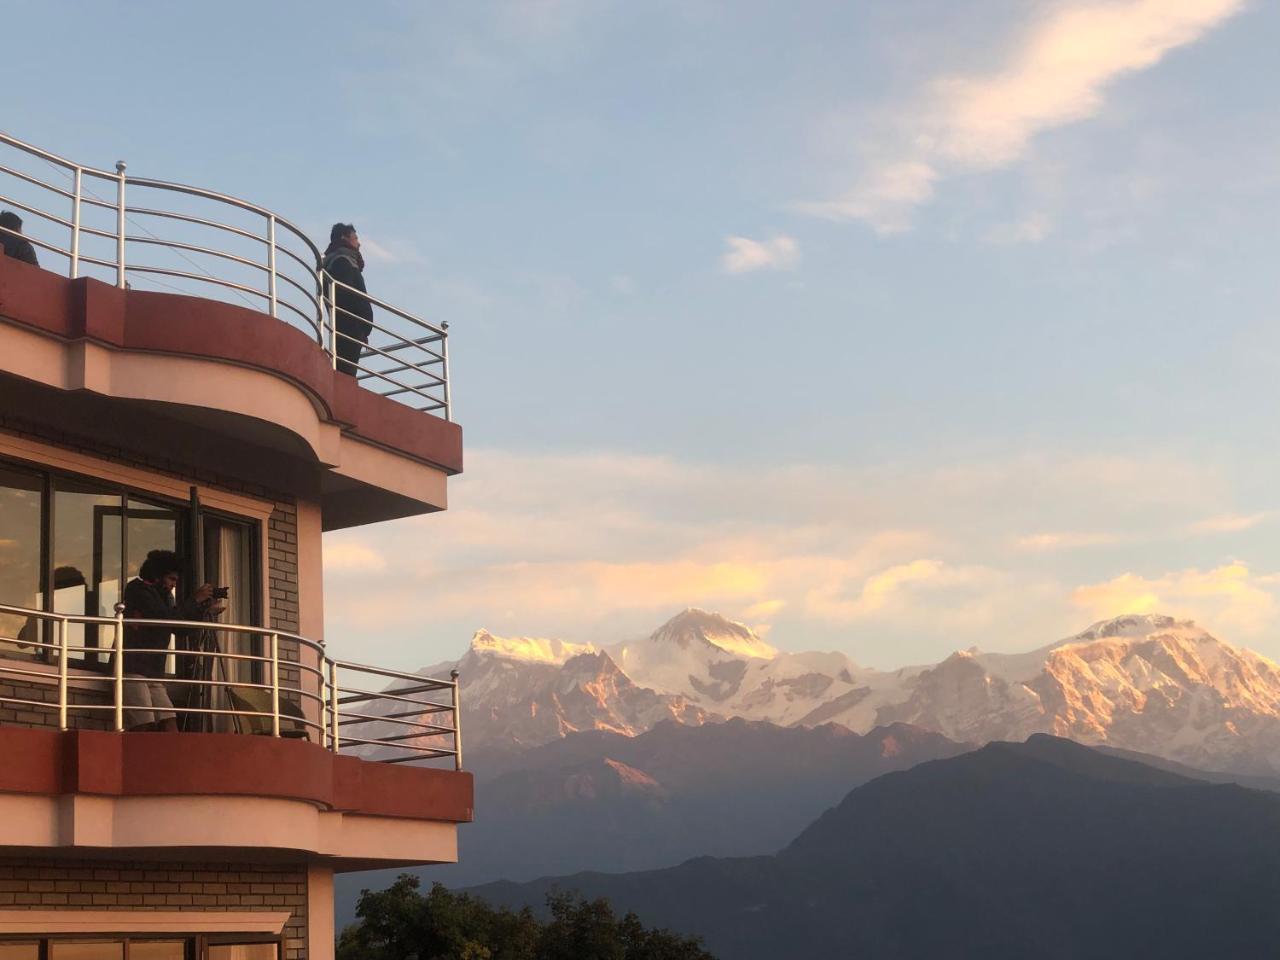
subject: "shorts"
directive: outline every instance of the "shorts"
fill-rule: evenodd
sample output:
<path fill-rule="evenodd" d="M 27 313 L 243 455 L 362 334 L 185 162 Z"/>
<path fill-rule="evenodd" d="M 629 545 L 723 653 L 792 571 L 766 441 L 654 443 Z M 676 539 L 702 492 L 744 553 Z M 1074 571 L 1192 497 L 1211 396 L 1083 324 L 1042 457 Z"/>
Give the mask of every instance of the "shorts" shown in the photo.
<path fill-rule="evenodd" d="M 173 705 L 168 695 L 165 684 L 159 680 L 135 674 L 131 674 L 124 677 L 123 698 L 126 731 L 176 718 Z"/>

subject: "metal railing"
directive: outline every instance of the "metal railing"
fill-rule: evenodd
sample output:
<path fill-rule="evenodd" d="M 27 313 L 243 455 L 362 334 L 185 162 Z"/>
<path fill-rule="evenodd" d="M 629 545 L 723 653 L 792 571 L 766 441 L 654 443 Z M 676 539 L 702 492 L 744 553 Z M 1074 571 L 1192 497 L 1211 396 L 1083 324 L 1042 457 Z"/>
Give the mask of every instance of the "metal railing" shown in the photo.
<path fill-rule="evenodd" d="M 446 323 L 431 324 L 397 307 L 332 280 L 324 270 L 320 248 L 294 223 L 265 207 L 212 190 L 159 180 L 127 176 L 123 160 L 110 171 L 75 163 L 1 132 L 0 206 L 40 218 L 25 225 L 21 235 L 36 248 L 66 259 L 69 278 L 93 274 L 123 289 L 137 283 L 179 293 L 230 300 L 290 323 L 312 336 L 336 368 L 355 375 L 363 387 L 418 409 L 451 419 Z M 345 294 L 356 295 L 383 314 L 359 336 L 361 318 L 337 303 Z M 55 172 L 63 182 L 50 182 L 45 167 Z M 19 235 L 16 231 L 0 226 L 0 234 Z"/>
<path fill-rule="evenodd" d="M 237 624 L 181 620 L 145 620 L 56 613 L 0 604 L 0 614 L 24 619 L 36 628 L 29 637 L 0 637 L 0 678 L 13 684 L 12 695 L 0 690 L 0 705 L 56 712 L 58 730 L 80 725 L 124 732 L 130 707 L 129 686 L 157 683 L 193 694 L 174 708 L 179 717 L 196 718 L 211 731 L 305 738 L 332 750 L 392 763 L 452 758 L 455 769 L 462 769 L 459 685 L 456 671 L 446 680 L 331 659 L 322 644 L 290 632 Z M 137 652 L 126 645 L 128 630 L 169 627 L 177 639 L 169 650 L 153 651 L 195 667 L 156 678 L 126 674 L 126 656 Z M 72 643 L 74 624 L 109 634 L 109 644 Z M 73 655 L 107 666 L 109 675 L 71 669 Z M 49 700 L 17 695 L 26 688 L 56 687 L 56 699 Z M 197 632 L 214 638 L 195 645 L 181 639 Z M 109 691 L 109 702 L 91 702 L 93 692 Z M 393 682 L 379 690 L 366 688 L 388 680 Z M 235 652 L 238 646 L 258 652 Z M 25 659 L 12 656 L 19 648 Z"/>

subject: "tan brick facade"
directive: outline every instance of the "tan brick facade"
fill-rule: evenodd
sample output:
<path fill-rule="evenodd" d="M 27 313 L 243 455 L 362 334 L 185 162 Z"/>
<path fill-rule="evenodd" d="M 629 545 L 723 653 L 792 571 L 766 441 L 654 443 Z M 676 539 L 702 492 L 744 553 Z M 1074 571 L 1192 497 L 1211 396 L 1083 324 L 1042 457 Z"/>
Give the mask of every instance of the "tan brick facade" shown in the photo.
<path fill-rule="evenodd" d="M 58 694 L 55 684 L 6 677 L 0 680 L 0 725 L 58 729 L 59 720 L 57 709 Z M 102 710 L 72 710 L 68 714 L 70 729 L 87 729 L 104 730 L 112 727 L 112 711 Z M 106 705 L 113 702 L 107 689 L 74 689 L 69 690 L 69 702 L 73 705 L 79 704 Z M 47 703 L 44 708 L 6 702 L 10 698 Z"/>
<path fill-rule="evenodd" d="M 307 877 L 304 865 L 96 861 L 49 859 L 0 859 L 0 909 L 89 909 L 207 911 L 287 911 L 291 914 L 284 931 L 284 960 L 307 960 Z"/>

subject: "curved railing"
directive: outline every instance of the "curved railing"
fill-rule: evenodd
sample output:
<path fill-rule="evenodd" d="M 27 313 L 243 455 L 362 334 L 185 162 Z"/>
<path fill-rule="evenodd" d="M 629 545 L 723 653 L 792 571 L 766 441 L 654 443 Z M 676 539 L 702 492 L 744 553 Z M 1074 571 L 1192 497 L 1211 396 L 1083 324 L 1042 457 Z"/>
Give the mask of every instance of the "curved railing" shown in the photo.
<path fill-rule="evenodd" d="M 162 652 L 175 658 L 175 670 L 160 681 L 171 689 L 191 692 L 175 710 L 191 729 L 305 738 L 328 748 L 390 763 L 451 758 L 456 769 L 462 769 L 459 687 L 456 671 L 446 680 L 331 659 L 322 644 L 291 632 L 253 626 L 185 620 L 135 620 L 56 613 L 0 604 L 0 614 L 23 618 L 38 629 L 25 638 L 0 637 L 0 679 L 10 691 L 0 688 L 0 706 L 56 713 L 55 727 L 65 730 L 84 725 L 123 732 L 128 705 L 127 687 L 155 681 L 125 674 L 125 633 L 136 626 L 172 628 L 176 638 L 172 650 Z M 110 645 L 94 646 L 72 642 L 72 624 L 104 629 L 110 634 Z M 108 674 L 70 668 L 72 657 L 95 657 Z M 260 653 L 233 652 L 238 647 L 259 647 Z M 184 660 L 189 670 L 176 670 L 178 658 Z M 37 699 L 37 691 L 52 695 Z"/>
<path fill-rule="evenodd" d="M 367 341 L 360 341 L 341 320 L 348 311 L 336 302 L 348 290 L 324 274 L 320 249 L 293 222 L 262 206 L 207 189 L 153 179 L 128 177 L 124 161 L 109 171 L 78 164 L 0 132 L 0 206 L 38 219 L 24 223 L 22 235 L 39 251 L 65 260 L 68 277 L 92 275 L 121 287 L 140 286 L 225 300 L 254 308 L 306 331 L 323 348 L 336 369 L 353 374 L 364 388 L 451 420 L 447 323 L 432 324 L 379 299 L 350 290 L 377 310 Z M 358 357 L 348 366 L 341 360 L 354 351 Z M 17 233 L 0 225 L 0 234 Z"/>

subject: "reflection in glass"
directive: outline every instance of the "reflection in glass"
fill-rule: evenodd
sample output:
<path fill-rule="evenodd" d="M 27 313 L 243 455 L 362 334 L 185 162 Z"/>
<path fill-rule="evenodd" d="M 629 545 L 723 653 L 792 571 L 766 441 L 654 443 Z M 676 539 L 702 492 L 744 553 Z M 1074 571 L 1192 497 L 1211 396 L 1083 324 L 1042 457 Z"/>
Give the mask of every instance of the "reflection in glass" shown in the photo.
<path fill-rule="evenodd" d="M 174 551 L 179 549 L 180 524 L 183 514 L 177 509 L 130 497 L 128 503 L 128 526 L 127 533 L 128 557 L 126 581 L 137 576 L 141 565 L 149 551 L 159 549 Z"/>
<path fill-rule="evenodd" d="M 0 960 L 39 960 L 39 942 L 24 943 L 6 942 L 0 942 Z"/>
<path fill-rule="evenodd" d="M 0 466 L 0 603 L 36 609 L 41 606 L 41 569 L 42 481 L 38 475 Z M 0 651 L 7 655 L 35 655 L 40 651 L 29 645 L 41 641 L 38 621 L 21 616 L 0 614 Z"/>
<path fill-rule="evenodd" d="M 209 960 L 278 960 L 278 943 L 261 943 L 259 944 L 210 944 L 208 950 Z"/>
<path fill-rule="evenodd" d="M 54 481 L 53 516 L 54 610 L 61 613 L 111 616 L 120 592 L 120 571 L 122 552 L 120 517 L 121 496 L 78 481 L 59 478 Z M 68 642 L 72 647 L 69 660 L 92 666 L 106 663 L 106 654 L 80 652 L 76 647 L 94 648 L 109 645 L 109 637 L 101 636 L 98 627 L 68 623 Z"/>
<path fill-rule="evenodd" d="M 129 960 L 185 960 L 186 952 L 186 941 L 180 940 L 157 941 L 131 940 L 129 946 Z"/>
<path fill-rule="evenodd" d="M 67 941 L 53 940 L 49 942 L 49 960 L 123 960 L 124 941 Z"/>

